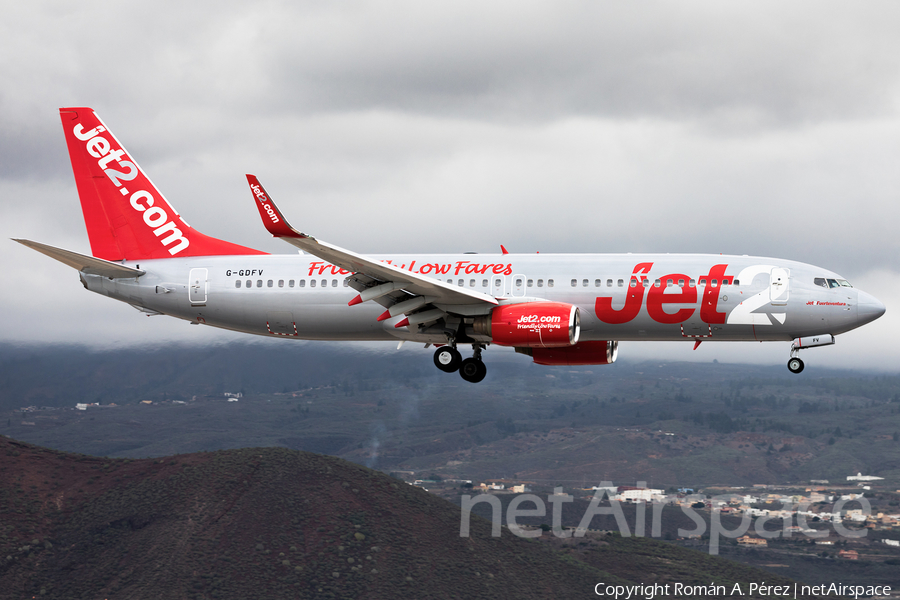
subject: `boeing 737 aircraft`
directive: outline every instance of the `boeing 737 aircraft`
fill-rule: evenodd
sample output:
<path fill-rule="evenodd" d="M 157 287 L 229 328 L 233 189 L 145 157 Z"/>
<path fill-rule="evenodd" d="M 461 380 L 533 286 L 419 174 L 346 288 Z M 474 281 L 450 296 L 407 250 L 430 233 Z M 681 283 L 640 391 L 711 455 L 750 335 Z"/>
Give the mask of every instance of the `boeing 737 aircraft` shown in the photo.
<path fill-rule="evenodd" d="M 195 323 L 283 339 L 412 341 L 437 346 L 433 363 L 444 372 L 459 371 L 464 380 L 477 383 L 486 376 L 482 352 L 491 344 L 513 347 L 542 365 L 603 365 L 615 362 L 619 341 L 686 341 L 695 343 L 725 341 L 791 341 L 788 369 L 797 374 L 803 370 L 800 349 L 834 344 L 835 336 L 875 320 L 886 311 L 883 304 L 836 273 L 812 265 L 774 258 L 693 254 L 507 254 L 364 256 L 327 243 L 293 229 L 254 175 L 247 176 L 253 200 L 269 233 L 300 249 L 300 254 L 273 255 L 200 234 L 184 221 L 91 108 L 59 109 L 93 255 L 87 256 L 29 240 L 15 240 L 78 270 L 84 288 L 129 304 L 149 315 L 169 315 Z M 473 356 L 463 359 L 458 347 L 472 346 Z"/>

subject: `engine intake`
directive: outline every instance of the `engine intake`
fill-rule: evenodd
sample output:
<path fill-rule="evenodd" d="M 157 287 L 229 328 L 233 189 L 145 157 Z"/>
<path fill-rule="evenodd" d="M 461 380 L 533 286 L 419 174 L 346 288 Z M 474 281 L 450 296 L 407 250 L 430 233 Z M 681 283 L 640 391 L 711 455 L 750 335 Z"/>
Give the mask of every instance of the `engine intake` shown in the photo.
<path fill-rule="evenodd" d="M 614 363 L 617 357 L 618 341 L 589 341 L 579 343 L 571 347 L 553 348 L 516 348 L 517 352 L 532 356 L 534 363 L 544 365 L 557 366 L 604 365 Z"/>
<path fill-rule="evenodd" d="M 580 333 L 580 317 L 578 307 L 570 304 L 555 302 L 529 302 L 525 303 L 496 306 L 489 315 L 476 318 L 473 324 L 474 333 L 491 337 L 492 343 L 504 346 L 539 348 L 567 347 L 577 344 Z"/>

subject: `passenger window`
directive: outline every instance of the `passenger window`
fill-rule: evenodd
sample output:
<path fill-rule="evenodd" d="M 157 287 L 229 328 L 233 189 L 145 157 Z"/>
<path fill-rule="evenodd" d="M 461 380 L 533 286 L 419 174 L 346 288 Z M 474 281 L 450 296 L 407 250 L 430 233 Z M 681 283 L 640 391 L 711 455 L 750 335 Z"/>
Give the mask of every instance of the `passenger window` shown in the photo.
<path fill-rule="evenodd" d="M 240 280 L 236 280 L 235 283 L 235 287 L 237 288 L 241 288 L 241 282 Z"/>
<path fill-rule="evenodd" d="M 617 282 L 618 287 L 624 287 L 624 280 L 622 279 L 618 279 Z"/>
<path fill-rule="evenodd" d="M 707 281 L 705 278 L 701 278 L 699 281 L 700 286 L 706 286 Z"/>
<path fill-rule="evenodd" d="M 463 287 L 464 285 L 464 281 L 463 279 L 459 279 L 458 281 L 458 285 L 459 287 Z"/>
<path fill-rule="evenodd" d="M 733 285 L 738 286 L 739 286 L 739 281 L 740 280 L 736 279 L 733 281 Z"/>
<path fill-rule="evenodd" d="M 571 285 L 572 287 L 576 287 L 577 285 L 577 279 L 572 279 L 571 281 Z"/>
<path fill-rule="evenodd" d="M 637 287 L 637 280 L 633 278 L 630 281 L 630 287 L 635 288 L 633 287 Z"/>
<path fill-rule="evenodd" d="M 657 288 L 661 286 L 661 281 L 660 279 L 656 279 L 654 282 L 654 287 L 658 287 Z"/>
<path fill-rule="evenodd" d="M 523 282 L 524 281 L 520 278 L 517 278 L 515 281 L 515 287 L 517 287 L 518 288 L 522 286 Z"/>
<path fill-rule="evenodd" d="M 695 279 L 691 278 L 689 281 L 689 287 L 695 287 L 696 281 L 695 283 Z"/>
<path fill-rule="evenodd" d="M 250 280 L 246 280 L 245 283 L 245 285 L 247 288 L 251 288 L 252 286 L 252 281 Z"/>
<path fill-rule="evenodd" d="M 584 279 L 582 283 L 583 288 L 584 287 L 588 287 L 589 283 L 589 281 L 588 279 Z"/>
<path fill-rule="evenodd" d="M 284 286 L 284 280 L 279 280 L 278 282 L 278 286 L 279 288 L 283 288 Z"/>
<path fill-rule="evenodd" d="M 543 279 L 538 279 L 537 282 L 537 287 L 543 287 L 544 281 L 543 283 Z"/>
<path fill-rule="evenodd" d="M 814 283 L 815 285 L 820 286 L 826 288 L 828 287 L 828 285 L 825 278 L 818 277 L 814 279 Z"/>
<path fill-rule="evenodd" d="M 470 288 L 471 287 L 475 287 L 475 280 L 473 279 L 471 279 L 469 283 Z"/>
<path fill-rule="evenodd" d="M 725 279 L 722 280 L 722 285 L 729 285 L 729 281 L 731 280 Z"/>
<path fill-rule="evenodd" d="M 328 283 L 326 279 L 322 279 L 324 280 L 321 280 L 321 287 L 327 287 Z"/>
<path fill-rule="evenodd" d="M 305 287 L 306 283 L 306 280 L 299 280 L 298 283 L 298 287 Z"/>
<path fill-rule="evenodd" d="M 666 287 L 672 287 L 673 285 L 673 280 L 671 279 L 667 279 L 666 283 Z"/>
<path fill-rule="evenodd" d="M 613 281 L 612 279 L 608 279 L 607 282 L 607 287 L 612 287 L 613 285 Z"/>
<path fill-rule="evenodd" d="M 642 279 L 642 284 L 644 288 L 646 288 L 650 286 L 650 282 L 649 279 L 645 278 Z"/>
<path fill-rule="evenodd" d="M 482 287 L 488 287 L 488 281 L 487 279 L 483 279 L 482 282 Z"/>
<path fill-rule="evenodd" d="M 263 284 L 262 280 L 257 280 L 256 288 L 261 288 Z"/>
<path fill-rule="evenodd" d="M 333 279 L 332 282 L 332 287 L 338 287 L 338 281 L 335 279 Z"/>
<path fill-rule="evenodd" d="M 533 279 L 528 279 L 527 282 L 527 287 L 533 287 L 534 283 Z"/>
<path fill-rule="evenodd" d="M 554 280 L 552 279 L 548 279 L 548 284 L 547 282 L 548 287 L 553 287 L 554 285 Z"/>
<path fill-rule="evenodd" d="M 273 287 L 273 280 L 268 280 L 267 283 L 267 287 Z"/>
<path fill-rule="evenodd" d="M 595 287 L 601 287 L 602 283 L 602 280 L 600 279 L 596 279 L 595 282 Z"/>
<path fill-rule="evenodd" d="M 316 280 L 312 279 L 311 281 L 310 279 L 310 287 L 316 287 L 317 283 Z"/>
<path fill-rule="evenodd" d="M 684 287 L 684 279 L 679 279 L 678 282 L 679 287 Z"/>
<path fill-rule="evenodd" d="M 344 281 L 343 279 L 343 286 L 345 287 L 349 287 L 349 281 L 345 279 Z"/>
<path fill-rule="evenodd" d="M 712 279 L 711 282 L 711 287 L 717 287 L 718 285 L 718 280 L 716 279 Z"/>
<path fill-rule="evenodd" d="M 288 281 L 288 286 L 291 288 L 293 288 L 295 283 L 293 279 L 292 279 Z"/>

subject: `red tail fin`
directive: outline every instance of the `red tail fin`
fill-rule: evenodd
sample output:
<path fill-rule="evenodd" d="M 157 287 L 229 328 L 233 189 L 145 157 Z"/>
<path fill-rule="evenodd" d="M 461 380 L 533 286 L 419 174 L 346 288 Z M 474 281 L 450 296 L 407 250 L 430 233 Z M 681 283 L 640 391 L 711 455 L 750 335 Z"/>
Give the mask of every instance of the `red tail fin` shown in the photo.
<path fill-rule="evenodd" d="M 197 256 L 264 254 L 266 253 L 204 235 L 187 225 L 94 112 L 86 107 L 60 108 L 61 118 L 93 255 L 110 261 Z"/>

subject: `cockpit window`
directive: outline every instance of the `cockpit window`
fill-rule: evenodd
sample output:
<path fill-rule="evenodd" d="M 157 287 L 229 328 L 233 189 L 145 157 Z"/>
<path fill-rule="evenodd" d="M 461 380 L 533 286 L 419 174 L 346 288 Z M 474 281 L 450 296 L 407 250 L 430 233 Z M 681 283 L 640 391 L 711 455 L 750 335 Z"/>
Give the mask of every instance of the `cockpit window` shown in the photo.
<path fill-rule="evenodd" d="M 829 287 L 827 283 L 825 278 L 820 277 L 816 277 L 814 280 L 814 284 L 818 286 L 825 287 L 825 288 Z"/>
<path fill-rule="evenodd" d="M 847 280 L 839 279 L 838 278 L 838 283 L 843 287 L 848 287 L 852 288 L 853 287 Z"/>
<path fill-rule="evenodd" d="M 836 279 L 827 279 L 830 288 L 836 288 L 840 287 L 840 285 Z"/>

